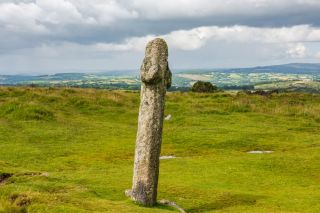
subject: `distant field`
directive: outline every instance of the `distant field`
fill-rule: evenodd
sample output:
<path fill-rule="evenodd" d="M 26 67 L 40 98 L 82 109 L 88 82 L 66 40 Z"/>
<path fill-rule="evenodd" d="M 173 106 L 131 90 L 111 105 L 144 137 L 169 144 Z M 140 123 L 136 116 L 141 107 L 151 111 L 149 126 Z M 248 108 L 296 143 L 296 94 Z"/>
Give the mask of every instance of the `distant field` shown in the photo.
<path fill-rule="evenodd" d="M 320 64 L 288 64 L 284 65 L 280 65 L 260 67 L 223 69 L 213 69 L 203 70 L 199 69 L 191 70 L 173 70 L 173 79 L 171 91 L 189 91 L 190 87 L 197 81 L 208 81 L 222 89 L 227 90 L 241 90 L 245 89 L 249 90 L 260 89 L 275 89 L 288 92 L 297 92 L 320 93 Z M 33 76 L 15 75 L 0 75 L 0 85 L 27 85 L 51 87 L 65 87 L 88 88 L 135 90 L 139 90 L 140 86 L 140 80 L 138 70 L 131 71 L 127 71 L 92 73 L 62 73 L 50 75 Z"/>
<path fill-rule="evenodd" d="M 254 212 L 261 213 L 280 212 L 292 212 L 318 213 L 320 208 L 320 95 L 312 94 L 283 93 L 266 96 L 220 93 L 216 94 L 176 93 L 167 94 L 166 115 L 172 115 L 172 119 L 164 122 L 164 130 L 162 152 L 163 156 L 177 156 L 175 159 L 161 160 L 159 191 L 158 199 L 166 199 L 176 202 L 188 212 Z M 147 208 L 136 205 L 125 197 L 124 190 L 131 187 L 134 148 L 139 102 L 139 92 L 111 91 L 88 89 L 72 89 L 5 87 L 0 87 L 0 212 L 50 212 L 65 213 L 98 212 L 176 212 L 168 207 L 159 205 L 153 208 Z M 268 154 L 249 154 L 248 151 L 274 151 Z"/>
<path fill-rule="evenodd" d="M 314 81 L 286 81 L 282 82 L 277 82 L 264 84 L 256 85 L 254 88 L 258 90 L 281 90 L 285 89 L 287 91 L 291 91 L 300 92 L 298 91 L 306 92 L 310 92 L 319 93 L 320 91 L 320 82 Z"/>

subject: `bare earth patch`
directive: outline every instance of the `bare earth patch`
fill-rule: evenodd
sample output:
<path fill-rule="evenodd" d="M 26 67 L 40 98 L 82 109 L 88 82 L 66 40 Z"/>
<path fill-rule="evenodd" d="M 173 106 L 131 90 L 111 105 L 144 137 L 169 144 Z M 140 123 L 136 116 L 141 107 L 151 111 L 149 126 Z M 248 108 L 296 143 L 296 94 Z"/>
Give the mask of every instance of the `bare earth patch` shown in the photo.
<path fill-rule="evenodd" d="M 27 195 L 23 194 L 14 194 L 10 196 L 9 199 L 10 200 L 12 204 L 14 204 L 18 207 L 26 207 L 31 204 L 31 200 Z"/>
<path fill-rule="evenodd" d="M 12 177 L 13 174 L 7 173 L 0 173 L 0 185 L 4 185 L 9 178 Z"/>

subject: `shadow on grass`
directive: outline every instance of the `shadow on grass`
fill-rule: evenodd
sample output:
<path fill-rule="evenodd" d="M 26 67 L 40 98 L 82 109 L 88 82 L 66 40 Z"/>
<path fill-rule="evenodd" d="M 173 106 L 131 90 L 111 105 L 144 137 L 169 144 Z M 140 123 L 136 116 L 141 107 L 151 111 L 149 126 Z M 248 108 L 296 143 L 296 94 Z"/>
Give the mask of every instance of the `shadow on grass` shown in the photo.
<path fill-rule="evenodd" d="M 245 194 L 231 194 L 227 193 L 217 197 L 216 199 L 211 202 L 205 203 L 193 208 L 186 209 L 186 212 L 190 213 L 197 212 L 202 212 L 216 210 L 220 210 L 231 207 L 236 206 L 252 206 L 256 204 L 257 199 L 261 199 L 263 197 L 261 196 L 257 196 Z"/>

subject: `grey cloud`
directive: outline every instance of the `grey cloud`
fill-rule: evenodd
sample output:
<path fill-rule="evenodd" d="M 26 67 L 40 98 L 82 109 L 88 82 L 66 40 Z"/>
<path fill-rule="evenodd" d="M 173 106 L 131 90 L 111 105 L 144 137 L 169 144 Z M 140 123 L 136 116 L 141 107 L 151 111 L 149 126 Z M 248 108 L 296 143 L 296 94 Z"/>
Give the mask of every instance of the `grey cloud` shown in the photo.
<path fill-rule="evenodd" d="M 308 24 L 316 26 L 320 26 L 320 2 L 313 0 L 245 0 L 241 1 L 235 0 L 229 0 L 226 4 L 224 0 L 178 0 L 174 1 L 164 0 L 160 1 L 140 0 L 122 0 L 118 1 L 110 0 L 40 0 L 8 1 L 0 1 L 0 31 L 10 32 L 16 36 L 20 36 L 22 40 L 27 35 L 38 36 L 40 42 L 50 39 L 73 41 L 83 43 L 103 41 L 120 41 L 126 37 L 141 36 L 148 34 L 164 34 L 177 29 L 188 29 L 201 26 L 207 26 L 211 25 L 222 26 L 242 25 L 263 27 L 282 26 L 289 26 L 303 24 Z"/>

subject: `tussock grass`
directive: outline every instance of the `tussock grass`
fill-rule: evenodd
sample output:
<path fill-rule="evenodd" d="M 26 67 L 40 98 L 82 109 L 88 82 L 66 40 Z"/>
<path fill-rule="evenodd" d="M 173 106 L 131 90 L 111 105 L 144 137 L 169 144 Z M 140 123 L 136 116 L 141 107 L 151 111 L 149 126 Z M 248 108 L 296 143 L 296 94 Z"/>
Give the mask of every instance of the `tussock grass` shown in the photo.
<path fill-rule="evenodd" d="M 159 199 L 168 199 L 177 203 L 189 212 L 318 212 L 320 192 L 320 95 L 285 93 L 268 96 L 220 93 L 214 94 L 180 93 L 168 93 L 165 114 L 173 115 L 170 121 L 164 121 L 164 130 L 162 155 L 179 157 L 175 159 L 161 161 L 159 189 Z M 159 205 L 153 208 L 146 208 L 136 205 L 125 197 L 124 190 L 130 188 L 131 184 L 134 148 L 139 104 L 139 92 L 125 91 L 110 91 L 89 89 L 8 87 L 0 87 L 0 173 L 14 174 L 0 188 L 0 212 L 169 212 L 174 212 L 174 209 Z M 272 154 L 255 155 L 246 153 L 253 150 L 273 150 Z"/>

